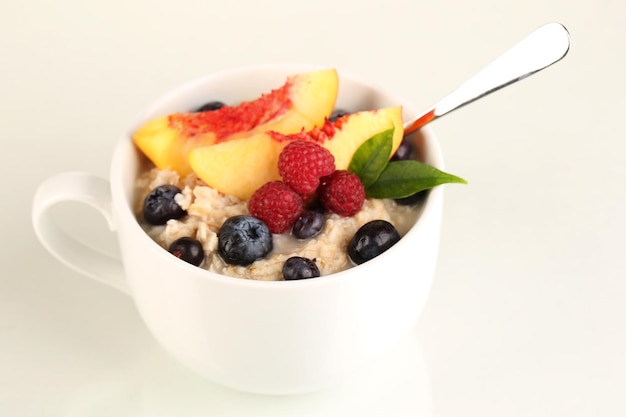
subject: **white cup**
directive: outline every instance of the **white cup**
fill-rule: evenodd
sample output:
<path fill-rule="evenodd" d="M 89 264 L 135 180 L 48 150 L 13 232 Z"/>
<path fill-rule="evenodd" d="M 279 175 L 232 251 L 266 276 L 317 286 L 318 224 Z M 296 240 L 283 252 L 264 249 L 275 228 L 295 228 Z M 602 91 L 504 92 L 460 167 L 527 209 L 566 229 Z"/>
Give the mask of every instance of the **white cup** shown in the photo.
<path fill-rule="evenodd" d="M 424 306 L 433 280 L 439 242 L 443 197 L 443 188 L 436 187 L 430 191 L 417 222 L 399 242 L 377 258 L 339 273 L 308 280 L 267 282 L 227 277 L 193 266 L 169 254 L 143 231 L 133 212 L 133 191 L 142 158 L 130 139 L 135 129 L 148 119 L 178 111 L 186 111 L 218 96 L 232 103 L 251 99 L 284 83 L 287 76 L 315 68 L 299 66 L 255 66 L 211 74 L 176 88 L 159 99 L 128 129 L 115 148 L 108 181 L 86 173 L 63 173 L 45 180 L 36 192 L 32 213 L 35 232 L 45 247 L 60 260 L 79 271 L 125 292 L 131 297 L 146 325 L 161 345 L 184 365 L 213 381 L 231 388 L 255 393 L 286 394 L 309 392 L 337 382 L 398 342 L 411 330 Z M 89 204 L 101 212 L 118 238 L 121 260 L 108 257 L 71 238 L 53 222 L 50 207 L 65 201 L 77 201 Z M 357 80 L 339 71 L 340 85 L 336 107 L 353 111 L 403 105 L 405 118 L 417 114 L 411 104 L 379 88 Z M 443 160 L 436 138 L 427 126 L 413 135 L 423 161 L 443 170 Z"/>

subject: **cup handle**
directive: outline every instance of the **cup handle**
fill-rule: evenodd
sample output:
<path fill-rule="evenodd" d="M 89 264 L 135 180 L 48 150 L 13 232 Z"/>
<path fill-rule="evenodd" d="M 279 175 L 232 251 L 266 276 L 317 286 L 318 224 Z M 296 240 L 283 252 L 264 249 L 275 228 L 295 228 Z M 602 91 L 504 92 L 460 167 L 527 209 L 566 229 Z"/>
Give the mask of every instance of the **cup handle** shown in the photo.
<path fill-rule="evenodd" d="M 116 227 L 112 204 L 110 186 L 108 181 L 90 174 L 77 172 L 71 172 L 58 174 L 45 180 L 36 191 L 33 202 L 32 219 L 35 233 L 46 249 L 61 261 L 70 267 L 96 280 L 109 285 L 129 295 L 130 290 L 126 281 L 121 260 L 102 253 L 76 240 L 63 231 L 55 222 L 51 215 L 50 208 L 59 203 L 73 201 L 87 204 L 97 209 L 105 218 L 111 231 L 115 231 Z"/>

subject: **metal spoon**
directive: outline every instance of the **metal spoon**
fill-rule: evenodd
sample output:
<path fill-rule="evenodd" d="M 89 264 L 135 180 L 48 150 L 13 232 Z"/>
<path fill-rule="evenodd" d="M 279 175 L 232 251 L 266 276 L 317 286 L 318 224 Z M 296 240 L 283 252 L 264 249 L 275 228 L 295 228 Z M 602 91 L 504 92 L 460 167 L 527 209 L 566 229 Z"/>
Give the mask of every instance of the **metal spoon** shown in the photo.
<path fill-rule="evenodd" d="M 563 25 L 556 23 L 550 23 L 540 27 L 532 32 L 506 52 L 422 114 L 404 124 L 404 135 L 408 134 L 422 127 L 428 123 L 452 111 L 502 88 L 521 80 L 553 64 L 563 58 L 569 50 L 570 38 L 568 31 Z"/>

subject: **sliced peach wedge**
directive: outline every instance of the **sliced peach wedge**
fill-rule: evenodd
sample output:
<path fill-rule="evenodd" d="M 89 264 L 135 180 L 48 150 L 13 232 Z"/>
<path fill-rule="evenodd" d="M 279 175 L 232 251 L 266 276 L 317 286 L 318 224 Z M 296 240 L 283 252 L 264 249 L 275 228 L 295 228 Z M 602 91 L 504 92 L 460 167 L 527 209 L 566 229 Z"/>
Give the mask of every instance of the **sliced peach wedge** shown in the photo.
<path fill-rule="evenodd" d="M 247 138 L 228 141 L 208 146 L 196 148 L 189 152 L 189 163 L 196 175 L 206 184 L 224 194 L 234 195 L 243 201 L 249 199 L 255 191 L 267 182 L 281 178 L 278 172 L 278 158 L 282 149 L 287 145 L 288 141 L 276 140 L 268 133 L 262 133 Z"/>
<path fill-rule="evenodd" d="M 199 178 L 208 185 L 225 194 L 232 194 L 243 200 L 249 199 L 255 191 L 267 182 L 279 179 L 278 160 L 280 152 L 290 141 L 297 140 L 315 141 L 328 149 L 334 156 L 336 169 L 347 169 L 354 153 L 363 142 L 378 133 L 393 128 L 394 132 L 392 152 L 395 152 L 403 137 L 402 112 L 401 106 L 382 109 L 355 113 L 341 117 L 334 122 L 327 121 L 320 127 L 314 127 L 308 131 L 302 130 L 298 133 L 286 134 L 270 131 L 245 138 L 193 149 L 189 154 L 190 165 Z"/>
<path fill-rule="evenodd" d="M 289 76 L 283 86 L 267 93 L 252 101 L 244 102 L 235 106 L 225 106 L 218 110 L 192 113 L 177 113 L 150 120 L 138 129 L 133 136 L 134 144 L 160 169 L 173 169 L 183 176 L 192 172 L 188 157 L 189 153 L 192 149 L 252 136 L 271 130 L 286 134 L 312 129 L 315 126 L 321 126 L 334 108 L 338 90 L 338 75 L 335 69 L 324 69 Z"/>
<path fill-rule="evenodd" d="M 375 110 L 359 112 L 347 115 L 340 118 L 332 124 L 332 130 L 325 132 L 327 136 L 317 140 L 334 155 L 336 169 L 347 169 L 353 156 L 356 151 L 366 140 L 379 133 L 392 128 L 394 129 L 393 140 L 391 155 L 395 153 L 401 142 L 403 137 L 403 132 L 402 106 L 397 106 Z"/>

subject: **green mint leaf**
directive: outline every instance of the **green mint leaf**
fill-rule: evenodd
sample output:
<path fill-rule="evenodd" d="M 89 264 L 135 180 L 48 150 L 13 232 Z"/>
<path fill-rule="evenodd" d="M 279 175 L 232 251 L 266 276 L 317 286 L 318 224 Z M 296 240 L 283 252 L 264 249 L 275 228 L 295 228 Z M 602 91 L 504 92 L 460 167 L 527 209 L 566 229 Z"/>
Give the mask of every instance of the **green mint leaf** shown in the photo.
<path fill-rule="evenodd" d="M 360 145 L 360 146 L 354 154 L 350 163 L 348 170 L 356 174 L 360 179 L 365 188 L 370 186 L 375 183 L 387 165 L 390 158 L 393 145 L 393 138 L 394 128 L 390 128 L 373 136 Z"/>
<path fill-rule="evenodd" d="M 371 198 L 390 198 L 395 199 L 407 197 L 420 191 L 428 189 L 441 184 L 450 183 L 467 183 L 464 179 L 442 171 L 425 163 L 413 160 L 406 160 L 402 161 L 393 161 L 388 163 L 376 181 L 372 184 L 366 187 L 366 195 Z"/>

